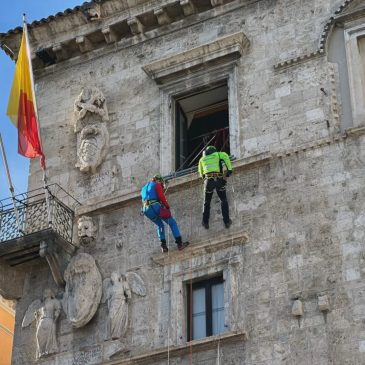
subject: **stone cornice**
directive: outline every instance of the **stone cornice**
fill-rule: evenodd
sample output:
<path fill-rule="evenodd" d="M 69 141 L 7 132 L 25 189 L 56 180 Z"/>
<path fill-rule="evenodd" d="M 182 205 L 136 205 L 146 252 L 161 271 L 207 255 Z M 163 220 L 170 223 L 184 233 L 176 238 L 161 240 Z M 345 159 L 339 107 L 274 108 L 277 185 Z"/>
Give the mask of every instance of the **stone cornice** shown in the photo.
<path fill-rule="evenodd" d="M 108 210 L 117 209 L 132 202 L 140 200 L 140 191 L 138 190 L 127 194 L 116 195 L 114 193 L 112 197 L 95 198 L 91 199 L 85 204 L 76 208 L 76 215 L 79 216 L 89 214 L 96 214 Z M 234 170 L 246 169 L 253 168 L 253 166 L 259 165 L 267 163 L 272 159 L 272 155 L 267 152 L 237 160 L 232 163 Z M 194 173 L 173 179 L 169 184 L 169 191 L 172 192 L 180 190 L 184 188 L 197 185 L 201 183 L 201 179 L 196 172 Z"/>
<path fill-rule="evenodd" d="M 220 38 L 210 43 L 205 44 L 175 55 L 153 62 L 142 67 L 146 74 L 159 84 L 163 84 L 171 78 L 175 80 L 180 77 L 192 72 L 202 67 L 206 67 L 207 64 L 211 65 L 218 62 L 221 64 L 224 63 L 229 63 L 239 58 L 250 43 L 244 33 L 241 32 Z"/>
<path fill-rule="evenodd" d="M 218 335 L 205 338 L 200 340 L 196 340 L 177 346 L 172 346 L 147 352 L 146 353 L 134 356 L 117 358 L 103 363 L 105 365 L 121 365 L 150 364 L 157 361 L 165 360 L 169 357 L 174 358 L 180 356 L 187 356 L 191 350 L 195 353 L 208 350 L 215 349 L 218 344 L 224 345 L 226 343 L 232 344 L 246 341 L 248 338 L 246 331 L 240 330 L 224 333 Z M 117 354 L 112 357 L 117 357 Z"/>
<path fill-rule="evenodd" d="M 311 150 L 322 148 L 326 146 L 343 142 L 348 138 L 357 138 L 365 134 L 365 126 L 347 129 L 343 134 L 339 133 L 335 134 L 331 137 L 311 141 L 299 146 L 273 153 L 268 151 L 233 161 L 233 167 L 235 171 L 246 170 L 252 169 L 270 163 L 275 160 L 284 158 Z M 95 215 L 109 210 L 118 209 L 126 205 L 140 200 L 140 191 L 136 190 L 127 194 L 122 194 L 118 195 L 114 194 L 110 197 L 94 198 L 89 200 L 83 205 L 76 208 L 76 215 Z M 169 192 L 177 191 L 201 184 L 201 180 L 196 172 L 191 174 L 175 178 L 169 183 Z"/>
<path fill-rule="evenodd" d="M 200 15 L 208 13 L 210 17 L 218 16 L 224 13 L 253 3 L 258 0 L 227 0 L 221 1 L 211 0 L 209 5 L 198 0 L 173 0 L 149 1 L 132 8 L 125 9 L 115 8 L 115 4 L 123 3 L 116 0 L 105 0 L 97 4 L 100 8 L 99 15 L 88 21 L 81 7 L 61 17 L 45 21 L 38 26 L 31 27 L 29 34 L 32 49 L 36 51 L 33 57 L 35 69 L 45 67 L 69 59 L 80 56 L 84 53 L 103 48 L 111 44 L 116 45 L 125 44 L 127 40 L 132 39 L 132 45 L 168 32 L 174 24 L 179 23 L 179 29 L 186 26 L 180 22 L 187 18 L 194 18 L 198 23 L 207 18 Z M 12 59 L 18 53 L 21 31 L 17 27 L 16 30 L 0 34 L 0 46 Z M 115 11 L 107 13 L 103 10 L 107 6 Z"/>

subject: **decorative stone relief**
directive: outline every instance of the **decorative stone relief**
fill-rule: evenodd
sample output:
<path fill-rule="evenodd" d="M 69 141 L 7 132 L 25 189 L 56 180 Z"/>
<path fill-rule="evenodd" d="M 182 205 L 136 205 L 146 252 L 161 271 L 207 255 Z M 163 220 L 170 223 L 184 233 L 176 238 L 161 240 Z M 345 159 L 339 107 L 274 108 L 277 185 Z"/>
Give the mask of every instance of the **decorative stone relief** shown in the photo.
<path fill-rule="evenodd" d="M 91 255 L 84 253 L 80 253 L 72 259 L 67 268 L 64 275 L 66 283 L 65 291 L 63 299 L 63 308 L 69 321 L 71 322 L 72 326 L 78 328 L 83 326 L 91 320 L 97 310 L 102 294 L 102 278 L 94 259 Z"/>
<path fill-rule="evenodd" d="M 22 324 L 22 328 L 29 326 L 35 319 L 37 323 L 36 330 L 36 345 L 37 343 L 36 357 L 39 358 L 58 352 L 58 348 L 56 336 L 56 323 L 61 311 L 61 305 L 59 300 L 55 298 L 54 293 L 49 289 L 45 289 L 44 292 L 42 301 L 38 300 L 33 301 L 29 306 L 24 316 Z"/>
<path fill-rule="evenodd" d="M 124 275 L 117 272 L 113 272 L 110 278 L 105 279 L 103 282 L 103 297 L 102 302 L 107 301 L 109 314 L 108 317 L 107 330 L 109 338 L 116 339 L 120 338 L 125 334 L 128 327 L 128 302 L 130 301 L 132 292 L 140 296 L 146 296 L 146 288 L 144 282 L 138 274 L 131 272 Z"/>
<path fill-rule="evenodd" d="M 105 122 L 109 121 L 109 116 L 104 95 L 97 87 L 85 87 L 75 101 L 74 110 L 75 115 L 74 126 L 74 132 L 78 134 L 77 149 L 77 154 L 78 160 L 76 166 L 83 172 L 90 172 L 94 174 L 97 168 L 105 158 L 109 145 L 109 134 Z"/>
<path fill-rule="evenodd" d="M 79 132 L 83 126 L 82 121 L 88 116 L 92 116 L 95 114 L 99 116 L 103 122 L 109 121 L 109 117 L 107 108 L 105 98 L 103 94 L 98 88 L 94 87 L 84 87 L 81 92 L 75 101 L 74 108 L 75 116 L 75 120 L 74 131 Z"/>
<path fill-rule="evenodd" d="M 78 220 L 78 234 L 79 242 L 85 245 L 86 245 L 95 240 L 97 233 L 97 228 L 93 221 L 92 217 L 86 216 L 81 216 Z"/>

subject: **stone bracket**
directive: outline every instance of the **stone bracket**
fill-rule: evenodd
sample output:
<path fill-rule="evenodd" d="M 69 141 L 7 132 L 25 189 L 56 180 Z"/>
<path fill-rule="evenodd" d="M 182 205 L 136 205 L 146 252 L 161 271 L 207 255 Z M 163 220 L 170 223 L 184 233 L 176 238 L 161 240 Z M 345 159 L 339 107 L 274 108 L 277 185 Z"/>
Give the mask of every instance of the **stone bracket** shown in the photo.
<path fill-rule="evenodd" d="M 187 16 L 194 14 L 197 10 L 195 6 L 192 2 L 191 0 L 180 0 L 180 5 L 182 8 L 184 15 Z"/>
<path fill-rule="evenodd" d="M 165 8 L 161 7 L 154 9 L 154 14 L 156 17 L 159 25 L 166 25 L 171 23 L 171 20 Z"/>
<path fill-rule="evenodd" d="M 127 21 L 128 26 L 130 27 L 131 32 L 133 35 L 137 35 L 143 33 L 144 33 L 144 27 L 143 25 L 137 17 L 132 17 L 134 18 L 129 18 Z"/>
<path fill-rule="evenodd" d="M 68 58 L 68 54 L 67 50 L 62 43 L 56 43 L 52 48 L 52 50 L 56 56 L 57 61 L 60 61 L 65 60 Z"/>
<path fill-rule="evenodd" d="M 65 286 L 65 282 L 61 271 L 60 265 L 55 254 L 50 251 L 48 244 L 45 240 L 40 242 L 40 246 L 39 255 L 44 258 L 45 258 L 50 268 L 53 277 L 55 281 L 58 286 L 63 287 Z"/>
<path fill-rule="evenodd" d="M 117 34 L 109 26 L 102 29 L 102 33 L 104 36 L 106 43 L 111 44 L 109 43 L 113 43 L 117 41 Z"/>
<path fill-rule="evenodd" d="M 88 52 L 89 51 L 93 49 L 93 47 L 91 41 L 85 36 L 78 36 L 75 41 L 79 48 L 82 53 Z"/>
<path fill-rule="evenodd" d="M 224 4 L 224 0 L 211 0 L 211 5 L 214 7 L 219 6 Z"/>

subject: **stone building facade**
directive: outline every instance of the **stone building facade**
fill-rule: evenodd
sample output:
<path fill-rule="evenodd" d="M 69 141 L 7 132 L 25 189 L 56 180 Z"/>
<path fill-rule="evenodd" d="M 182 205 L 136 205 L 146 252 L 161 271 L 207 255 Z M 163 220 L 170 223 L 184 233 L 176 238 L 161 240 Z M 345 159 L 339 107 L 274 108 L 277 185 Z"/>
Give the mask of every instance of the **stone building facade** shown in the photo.
<path fill-rule="evenodd" d="M 29 25 L 30 42 L 34 50 L 33 61 L 41 132 L 50 182 L 59 184 L 82 204 L 77 209 L 79 237 L 74 239 L 78 247 L 62 271 L 66 286 L 55 284 L 46 261 L 39 260 L 14 268 L 1 264 L 0 288 L 8 298 L 17 299 L 13 364 L 202 364 L 272 365 L 277 364 L 365 364 L 365 225 L 365 96 L 365 3 L 359 0 L 127 0 L 103 0 L 91 2 Z M 222 224 L 218 201 L 214 197 L 209 231 L 201 227 L 202 182 L 195 173 L 170 174 L 184 169 L 191 142 L 200 136 L 196 133 L 186 138 L 196 118 L 211 115 L 213 110 L 226 113 L 224 146 L 233 156 L 234 173 L 229 179 L 227 188 L 233 224 L 228 231 Z M 191 246 L 180 253 L 169 236 L 170 253 L 161 255 L 153 224 L 140 215 L 140 188 L 156 172 L 172 176 L 167 194 L 173 212 Z M 190 332 L 189 312 L 196 303 L 190 298 L 192 285 L 220 279 L 223 324 L 215 335 L 196 336 Z M 22 29 L 16 29 L 0 36 L 3 51 L 17 53 Z M 32 161 L 28 188 L 39 187 L 43 176 L 37 161 Z M 5 277 L 14 277 L 11 285 Z"/>

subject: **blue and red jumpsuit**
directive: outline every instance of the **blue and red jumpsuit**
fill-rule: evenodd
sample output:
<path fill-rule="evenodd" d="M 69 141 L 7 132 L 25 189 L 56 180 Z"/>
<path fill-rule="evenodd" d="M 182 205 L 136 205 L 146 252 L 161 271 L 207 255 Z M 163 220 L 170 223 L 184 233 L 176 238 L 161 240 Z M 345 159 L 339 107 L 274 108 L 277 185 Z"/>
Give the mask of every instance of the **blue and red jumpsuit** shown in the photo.
<path fill-rule="evenodd" d="M 160 241 L 166 243 L 165 232 L 164 226 L 163 222 L 167 223 L 170 227 L 176 242 L 177 241 L 181 242 L 181 236 L 176 220 L 171 216 L 168 218 L 160 218 L 160 211 L 162 207 L 169 209 L 169 205 L 165 196 L 163 189 L 162 184 L 154 181 L 151 181 L 142 187 L 141 194 L 143 206 L 143 211 L 144 215 L 157 225 L 157 234 Z"/>

